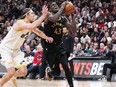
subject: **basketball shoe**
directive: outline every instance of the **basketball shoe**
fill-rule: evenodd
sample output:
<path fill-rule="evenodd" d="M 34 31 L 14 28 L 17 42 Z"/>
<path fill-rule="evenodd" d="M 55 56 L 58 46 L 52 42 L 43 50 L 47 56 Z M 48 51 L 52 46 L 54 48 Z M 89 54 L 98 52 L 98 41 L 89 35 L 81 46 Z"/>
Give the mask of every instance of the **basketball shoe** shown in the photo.
<path fill-rule="evenodd" d="M 49 67 L 47 67 L 45 71 L 46 73 L 46 79 L 50 81 L 54 78 L 53 77 L 51 74 L 51 68 Z"/>
<path fill-rule="evenodd" d="M 12 76 L 11 81 L 13 83 L 14 87 L 18 87 L 17 80 L 14 76 L 13 78 Z"/>

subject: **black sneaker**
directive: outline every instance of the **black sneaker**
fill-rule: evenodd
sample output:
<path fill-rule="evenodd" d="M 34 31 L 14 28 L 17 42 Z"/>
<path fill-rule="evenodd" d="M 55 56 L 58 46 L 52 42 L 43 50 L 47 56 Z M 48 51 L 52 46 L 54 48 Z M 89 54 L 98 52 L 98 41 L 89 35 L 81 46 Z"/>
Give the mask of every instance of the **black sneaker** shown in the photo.
<path fill-rule="evenodd" d="M 45 71 L 46 73 L 46 79 L 50 81 L 53 79 L 52 75 L 50 74 L 51 70 L 50 66 L 49 68 L 48 66 Z"/>
<path fill-rule="evenodd" d="M 46 80 L 44 77 L 42 78 L 39 79 L 41 80 Z"/>
<path fill-rule="evenodd" d="M 107 81 L 107 77 L 105 75 L 101 75 L 103 76 L 99 79 L 97 80 L 103 81 Z"/>
<path fill-rule="evenodd" d="M 75 80 L 73 76 L 72 78 L 73 82 Z"/>
<path fill-rule="evenodd" d="M 73 83 L 71 86 L 70 84 L 70 87 L 74 87 Z"/>
<path fill-rule="evenodd" d="M 107 78 L 104 74 L 101 79 L 103 81 L 107 81 Z"/>

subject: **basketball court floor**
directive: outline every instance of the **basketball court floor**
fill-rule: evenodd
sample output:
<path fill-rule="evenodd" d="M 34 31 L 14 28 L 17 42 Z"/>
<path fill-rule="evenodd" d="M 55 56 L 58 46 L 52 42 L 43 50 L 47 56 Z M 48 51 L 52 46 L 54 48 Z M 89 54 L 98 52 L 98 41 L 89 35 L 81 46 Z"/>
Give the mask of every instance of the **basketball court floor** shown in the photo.
<path fill-rule="evenodd" d="M 69 87 L 66 80 L 52 80 L 54 81 L 41 80 L 37 79 L 39 80 L 32 80 L 28 79 L 22 80 L 24 79 L 18 79 L 18 83 L 19 87 Z M 89 81 L 82 81 L 74 80 L 74 87 L 116 87 L 116 82 L 109 82 L 103 81 L 105 82 L 101 81 L 91 81 L 93 80 Z M 13 87 L 13 86 L 7 83 L 4 87 Z"/>

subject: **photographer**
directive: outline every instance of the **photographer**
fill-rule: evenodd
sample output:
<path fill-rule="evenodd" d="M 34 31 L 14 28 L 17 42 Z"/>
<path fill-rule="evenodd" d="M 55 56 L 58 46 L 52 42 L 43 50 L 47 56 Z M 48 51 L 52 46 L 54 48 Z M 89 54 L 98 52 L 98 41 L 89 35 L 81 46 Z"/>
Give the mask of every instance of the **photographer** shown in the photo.
<path fill-rule="evenodd" d="M 105 63 L 103 68 L 103 75 L 102 75 L 102 78 L 101 78 L 102 80 L 106 80 L 107 76 L 106 76 L 107 68 L 110 68 L 111 70 L 110 78 L 112 76 L 112 74 L 113 73 L 112 70 L 116 69 L 116 35 L 115 38 L 113 38 L 113 40 L 112 40 L 112 50 L 109 51 L 106 55 L 107 57 L 110 57 L 112 61 L 111 61 L 111 64 L 106 63 L 106 64 Z M 112 38 L 114 35 L 112 35 Z M 115 40 L 114 40 L 115 39 Z"/>

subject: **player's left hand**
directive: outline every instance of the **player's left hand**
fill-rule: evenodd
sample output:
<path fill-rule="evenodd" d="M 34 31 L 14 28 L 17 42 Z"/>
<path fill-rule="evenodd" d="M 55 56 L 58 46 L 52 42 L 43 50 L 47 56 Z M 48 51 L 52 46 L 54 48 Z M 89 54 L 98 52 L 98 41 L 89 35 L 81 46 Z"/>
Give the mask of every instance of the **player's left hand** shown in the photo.
<path fill-rule="evenodd" d="M 53 42 L 53 38 L 51 37 L 47 37 L 46 40 L 46 42 L 51 43 Z"/>

